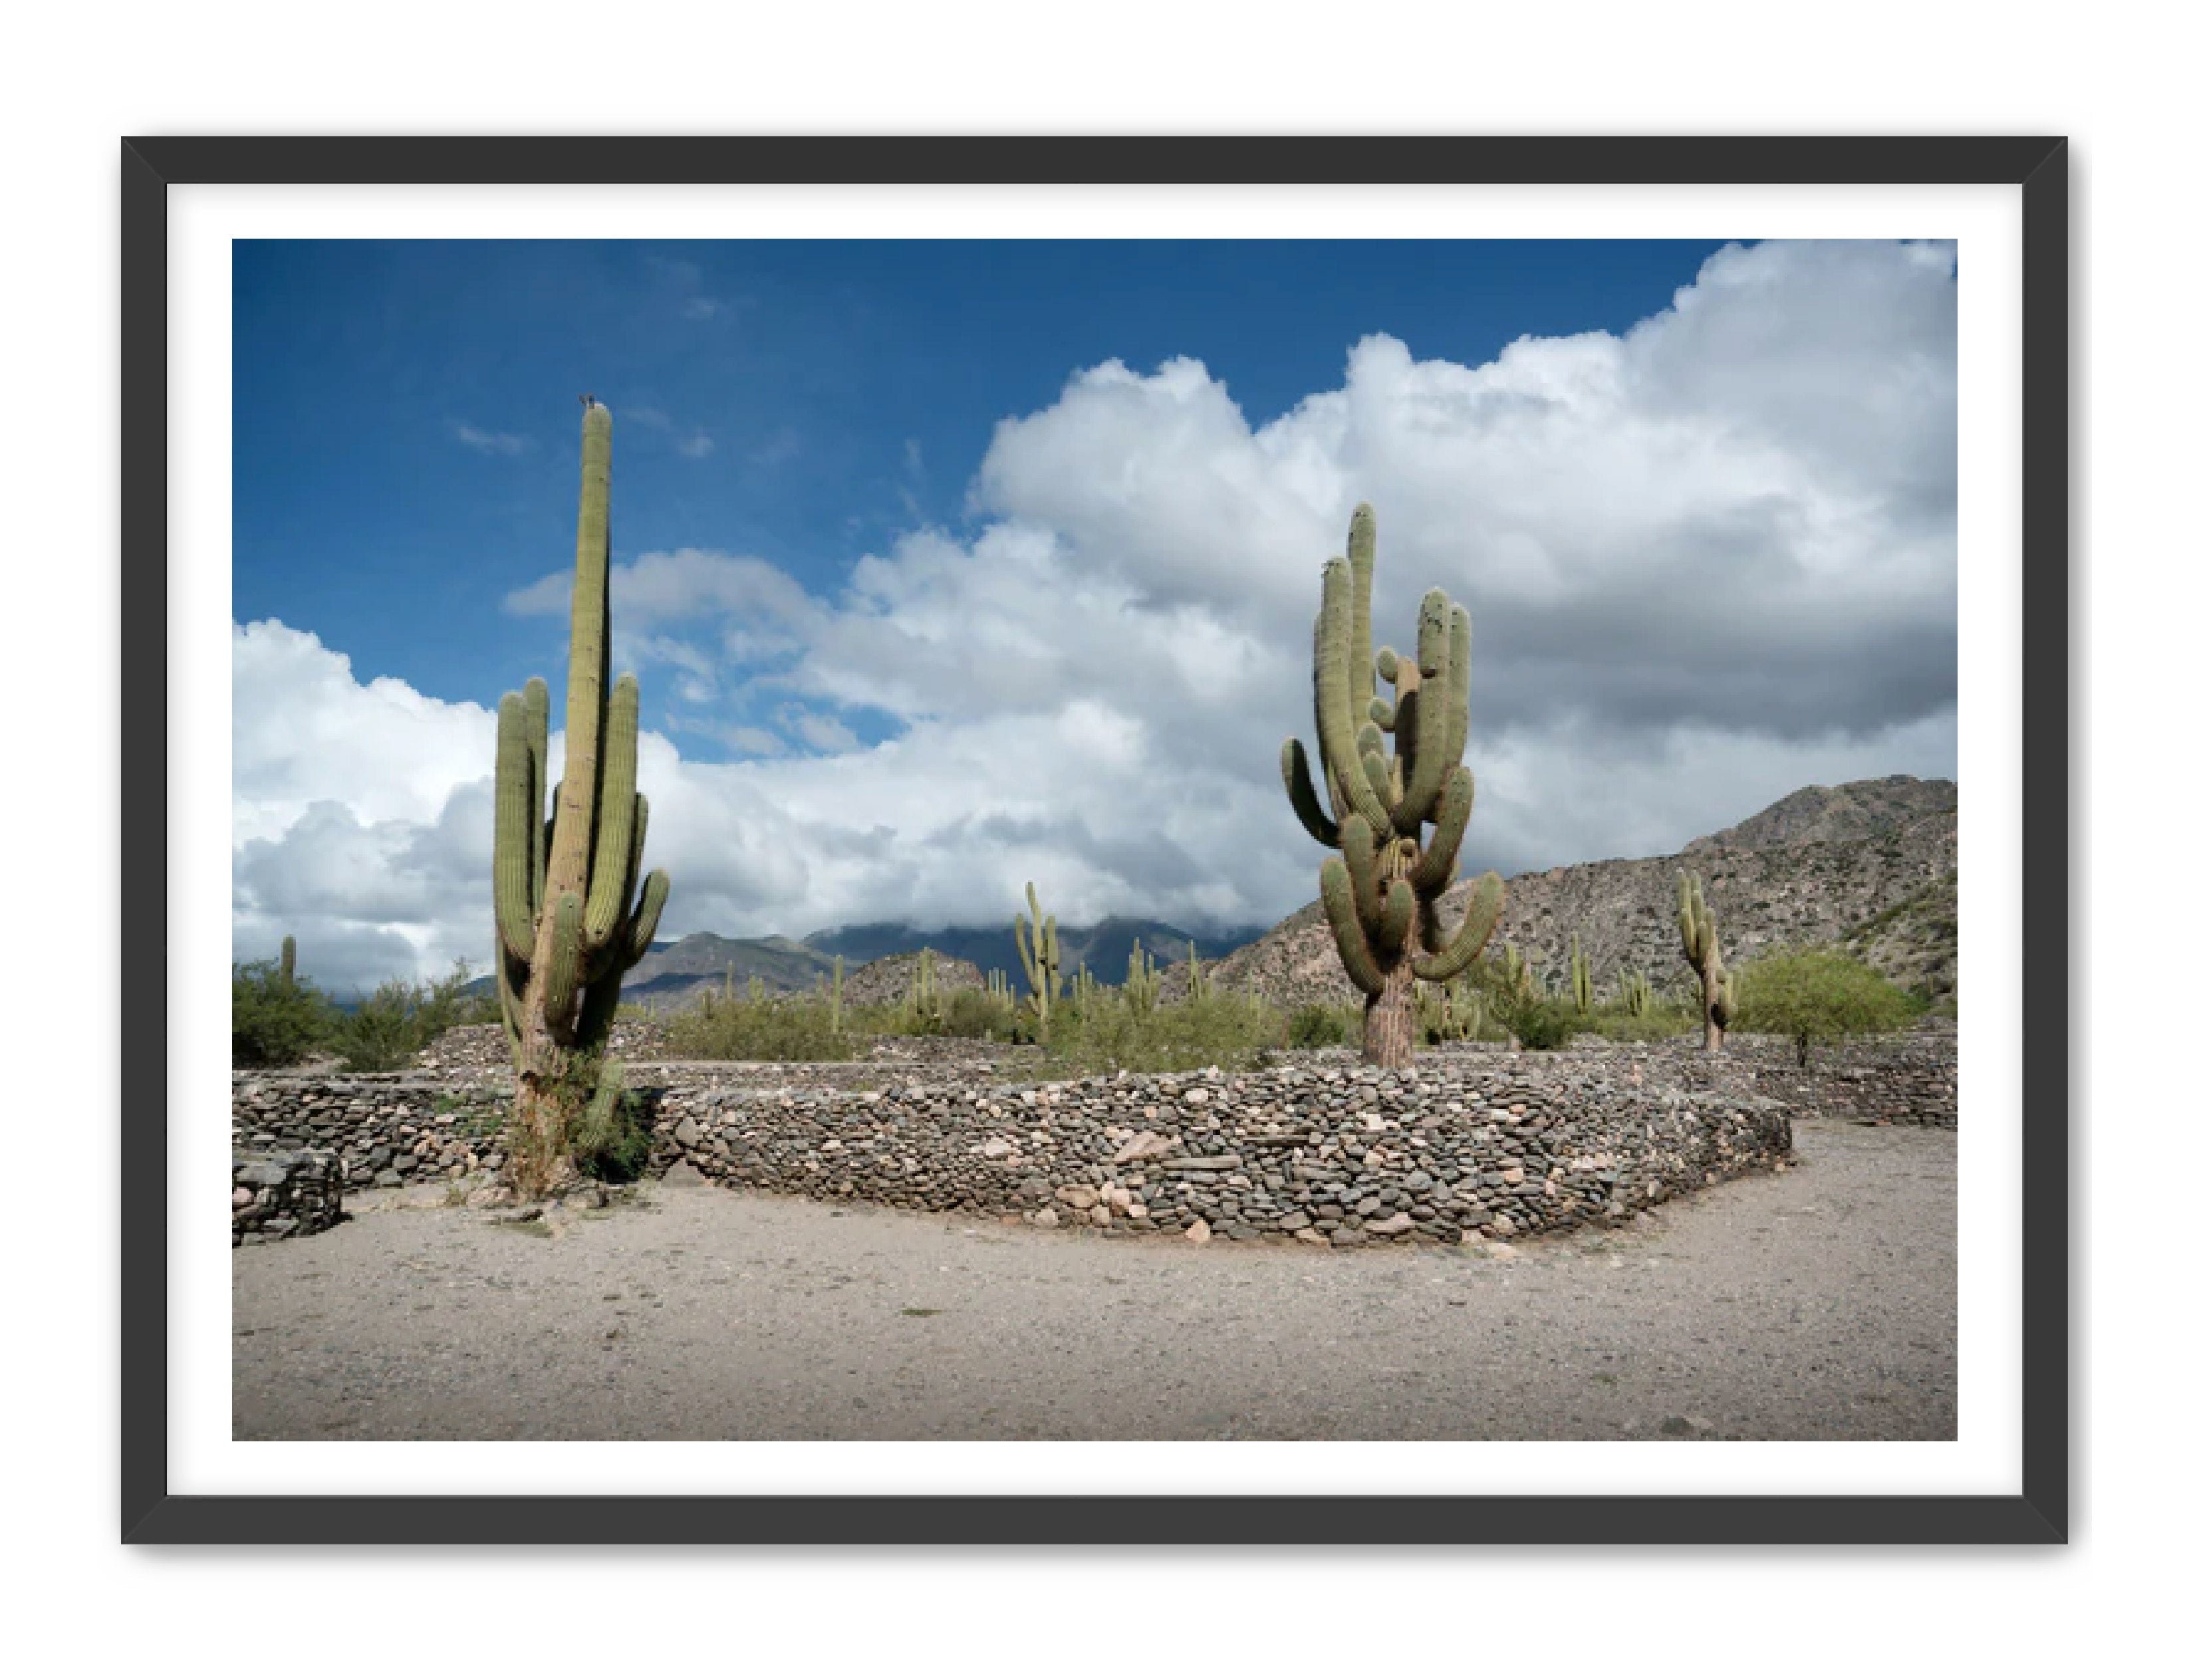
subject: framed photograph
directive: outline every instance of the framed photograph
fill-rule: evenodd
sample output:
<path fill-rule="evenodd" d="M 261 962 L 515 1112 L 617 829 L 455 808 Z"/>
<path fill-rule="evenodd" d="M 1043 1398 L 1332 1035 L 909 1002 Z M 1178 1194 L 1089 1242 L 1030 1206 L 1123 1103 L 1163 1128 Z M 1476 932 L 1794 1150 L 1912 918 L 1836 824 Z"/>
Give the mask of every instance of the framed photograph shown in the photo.
<path fill-rule="evenodd" d="M 122 144 L 124 925 L 165 929 L 166 966 L 125 963 L 124 1061 L 122 1536 L 136 1543 L 2064 1543 L 2067 1524 L 2066 845 L 2067 512 L 2067 154 L 2060 139 L 152 139 Z"/>

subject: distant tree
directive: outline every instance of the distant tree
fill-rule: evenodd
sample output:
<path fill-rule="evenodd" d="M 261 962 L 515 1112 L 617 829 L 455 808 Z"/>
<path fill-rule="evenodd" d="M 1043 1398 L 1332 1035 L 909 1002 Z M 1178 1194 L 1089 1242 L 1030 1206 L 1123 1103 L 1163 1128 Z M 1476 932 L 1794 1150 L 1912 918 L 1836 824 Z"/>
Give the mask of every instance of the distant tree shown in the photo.
<path fill-rule="evenodd" d="M 1824 947 L 1774 953 L 1743 965 L 1738 975 L 1740 1030 L 1781 1033 L 1792 1039 L 1799 1066 L 1807 1067 L 1811 1044 L 1886 1032 L 1909 1023 L 1920 1011 L 1914 1000 L 1876 971 L 1841 951 Z"/>

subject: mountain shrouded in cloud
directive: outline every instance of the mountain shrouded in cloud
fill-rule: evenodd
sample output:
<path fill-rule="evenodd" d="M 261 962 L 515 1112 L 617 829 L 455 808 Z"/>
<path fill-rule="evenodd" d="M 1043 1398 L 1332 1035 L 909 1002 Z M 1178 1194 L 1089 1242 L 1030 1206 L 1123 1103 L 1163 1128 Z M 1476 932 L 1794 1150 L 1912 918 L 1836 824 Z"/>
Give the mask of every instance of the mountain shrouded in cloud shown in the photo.
<path fill-rule="evenodd" d="M 1275 921 L 1312 897 L 1318 851 L 1292 821 L 1276 774 L 1277 743 L 1312 734 L 1307 649 L 1321 570 L 1358 500 L 1378 508 L 1377 636 L 1407 647 L 1421 594 L 1441 585 L 1474 615 L 1473 762 L 1479 785 L 1467 870 L 1666 853 L 1808 783 L 1955 773 L 1955 305 L 1951 246 L 1865 242 L 1727 246 L 1656 314 L 1625 332 L 1517 340 L 1481 366 L 1418 359 L 1392 337 L 1360 338 L 1339 385 L 1253 427 L 1213 369 L 1183 357 L 1142 372 L 1112 361 L 1077 373 L 1048 408 L 998 421 L 957 529 L 921 524 L 856 561 L 839 586 L 813 590 L 769 556 L 694 546 L 641 554 L 614 568 L 616 656 L 647 683 L 640 782 L 653 802 L 648 850 L 676 879 L 664 931 L 754 935 L 878 920 L 932 926 L 1007 922 L 1029 878 L 1063 921 L 1144 915 L 1188 928 Z M 341 987 L 488 953 L 493 717 L 484 707 L 355 677 L 331 625 L 308 631 L 265 620 L 235 630 L 235 954 L 251 958 L 294 932 L 316 979 Z M 508 595 L 518 617 L 567 611 L 567 580 L 546 575 Z"/>

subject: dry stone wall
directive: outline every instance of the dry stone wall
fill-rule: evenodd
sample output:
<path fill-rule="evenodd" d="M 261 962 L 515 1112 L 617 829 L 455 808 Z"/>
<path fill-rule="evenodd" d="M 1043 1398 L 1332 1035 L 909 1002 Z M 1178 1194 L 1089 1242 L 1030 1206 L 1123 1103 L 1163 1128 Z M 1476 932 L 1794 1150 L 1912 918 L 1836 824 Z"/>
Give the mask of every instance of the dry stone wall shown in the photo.
<path fill-rule="evenodd" d="M 663 1068 L 634 1083 L 655 1128 L 654 1170 L 679 1168 L 732 1186 L 1108 1232 L 1326 1243 L 1491 1240 L 1615 1219 L 1685 1191 L 1788 1160 L 1794 1111 L 1724 1066 L 1687 1079 L 1677 1059 L 1622 1048 L 1547 1057 L 1470 1048 L 1433 1053 L 1404 1073 L 1368 1068 L 1347 1051 L 1288 1056 L 1277 1066 L 1238 1074 L 1138 1075 L 1038 1084 L 1005 1057 L 897 1070 L 850 1065 Z M 339 1187 L 390 1186 L 498 1170 L 508 1089 L 474 1074 L 444 1072 L 382 1076 L 237 1075 L 234 1089 L 234 1140 L 240 1153 L 325 1157 Z"/>
<path fill-rule="evenodd" d="M 1668 1090 L 1598 1060 L 1480 1055 L 1432 1058 L 1403 1073 L 1367 1068 L 1354 1058 L 1309 1060 L 1244 1074 L 1137 1075 L 1027 1087 L 912 1083 L 846 1098 L 821 1093 L 667 1089 L 660 1094 L 655 1156 L 729 1185 L 1106 1231 L 1353 1246 L 1372 1242 L 1488 1241 L 1608 1220 L 1731 1175 L 1784 1165 L 1791 1152 L 1790 1110 L 1771 1097 Z"/>
<path fill-rule="evenodd" d="M 342 1217 L 342 1170 L 339 1157 L 329 1151 L 306 1150 L 291 1152 L 240 1151 L 234 1156 L 232 1175 L 232 1247 L 313 1234 L 339 1222 Z"/>

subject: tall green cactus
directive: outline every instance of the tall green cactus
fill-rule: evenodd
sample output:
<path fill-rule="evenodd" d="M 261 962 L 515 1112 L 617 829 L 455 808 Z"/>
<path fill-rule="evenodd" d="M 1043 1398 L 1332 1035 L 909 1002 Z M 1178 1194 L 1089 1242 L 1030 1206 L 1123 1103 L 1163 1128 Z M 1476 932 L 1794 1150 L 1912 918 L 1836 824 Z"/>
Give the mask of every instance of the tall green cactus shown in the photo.
<path fill-rule="evenodd" d="M 516 1072 L 518 1146 L 513 1154 L 513 1177 L 524 1194 L 542 1194 L 568 1173 L 570 1128 L 596 1091 L 572 1087 L 585 1068 L 599 1068 L 625 972 L 650 946 L 670 889 L 668 874 L 657 869 L 639 882 L 648 804 L 636 789 L 639 694 L 636 678 L 625 674 L 605 696 L 610 670 L 609 579 L 610 415 L 589 399 L 584 419 L 563 778 L 551 796 L 546 784 L 549 691 L 537 676 L 500 702 L 494 869 L 498 988 Z"/>
<path fill-rule="evenodd" d="M 1592 972 L 1588 957 L 1583 951 L 1577 933 L 1571 936 L 1570 945 L 1570 991 L 1573 1004 L 1583 1013 L 1590 1012 L 1593 1006 Z"/>
<path fill-rule="evenodd" d="M 1371 599 L 1375 535 L 1373 510 L 1363 503 L 1353 514 L 1346 557 L 1326 564 L 1314 636 L 1315 727 L 1331 807 L 1326 815 L 1316 790 L 1307 750 L 1297 738 L 1285 742 L 1280 771 L 1296 814 L 1312 838 L 1340 853 L 1322 864 L 1321 899 L 1345 971 L 1366 998 L 1362 1053 L 1371 1063 L 1394 1067 L 1411 1061 L 1416 1033 L 1415 979 L 1441 984 L 1473 963 L 1491 935 L 1502 906 L 1503 883 L 1493 872 L 1479 877 L 1457 930 L 1443 926 L 1437 900 L 1453 880 L 1474 794 L 1472 772 L 1462 763 L 1469 725 L 1471 619 L 1439 589 L 1424 597 L 1417 618 L 1417 657 L 1406 659 L 1388 646 L 1372 653 Z M 1377 678 L 1393 685 L 1389 699 L 1376 693 Z"/>
<path fill-rule="evenodd" d="M 1037 1017 L 1041 1026 L 1046 1029 L 1053 1007 L 1061 995 L 1061 953 L 1055 917 L 1044 919 L 1031 880 L 1025 886 L 1031 921 L 1031 939 L 1027 918 L 1015 916 L 1015 934 Z"/>
<path fill-rule="evenodd" d="M 1725 970 L 1714 914 L 1706 903 L 1700 875 L 1682 870 L 1678 878 L 1678 925 L 1683 955 L 1698 976 L 1698 993 L 1703 1015 L 1705 1051 L 1719 1051 L 1734 1008 L 1730 975 Z"/>

